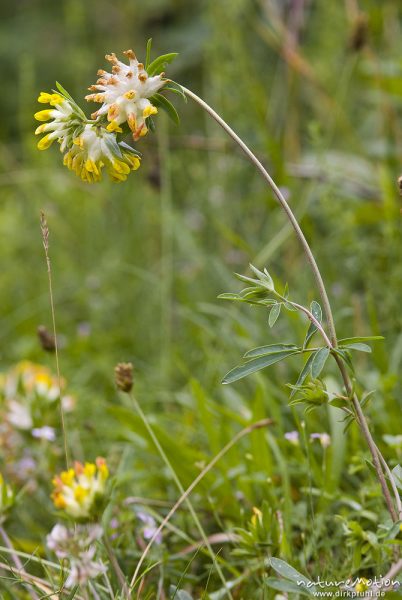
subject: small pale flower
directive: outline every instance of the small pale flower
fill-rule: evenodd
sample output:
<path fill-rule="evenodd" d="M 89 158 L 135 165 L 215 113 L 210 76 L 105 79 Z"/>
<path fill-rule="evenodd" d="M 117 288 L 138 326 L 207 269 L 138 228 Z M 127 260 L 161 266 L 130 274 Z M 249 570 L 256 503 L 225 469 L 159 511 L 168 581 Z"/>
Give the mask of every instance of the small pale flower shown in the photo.
<path fill-rule="evenodd" d="M 95 464 L 91 463 L 82 464 L 78 462 L 75 463 L 74 468 L 64 471 L 53 479 L 54 491 L 51 496 L 56 508 L 64 510 L 69 516 L 79 519 L 86 519 L 91 517 L 96 511 L 99 501 L 105 496 L 106 481 L 109 475 L 108 468 L 106 462 L 103 458 L 98 457 Z"/>
<path fill-rule="evenodd" d="M 44 427 L 37 428 L 33 428 L 31 432 L 33 437 L 39 439 L 50 441 L 55 441 L 56 437 L 56 433 L 54 428 L 47 426 L 42 426 Z"/>
<path fill-rule="evenodd" d="M 157 525 L 155 519 L 150 515 L 141 511 L 137 513 L 138 519 L 144 523 L 142 530 L 142 534 L 145 540 L 150 540 L 157 531 Z M 160 531 L 155 539 L 155 544 L 162 544 L 162 535 Z"/>
<path fill-rule="evenodd" d="M 46 541 L 48 548 L 54 552 L 59 559 L 68 559 L 70 562 L 70 572 L 64 586 L 69 589 L 79 584 L 85 584 L 91 579 L 105 572 L 107 568 L 99 561 L 95 561 L 96 547 L 94 543 L 102 537 L 103 531 L 99 525 L 79 525 L 74 527 L 74 529 L 69 529 L 63 525 L 57 524 L 47 536 Z"/>
<path fill-rule="evenodd" d="M 316 439 L 320 441 L 322 447 L 325 448 L 329 447 L 331 443 L 331 437 L 326 433 L 313 433 L 309 436 L 312 441 Z"/>
<path fill-rule="evenodd" d="M 10 393 L 18 393 L 18 391 L 26 395 L 36 395 L 51 402 L 55 400 L 59 397 L 59 382 L 57 377 L 53 376 L 50 370 L 45 366 L 28 361 L 22 361 L 10 372 L 10 383 L 14 387 L 14 391 Z M 63 389 L 65 381 L 61 378 L 60 383 Z"/>
<path fill-rule="evenodd" d="M 35 460 L 30 456 L 25 456 L 19 460 L 15 465 L 15 471 L 19 479 L 23 481 L 27 479 L 32 476 L 37 468 L 37 464 Z"/>
<path fill-rule="evenodd" d="M 124 52 L 129 61 L 128 65 L 118 60 L 115 54 L 106 55 L 106 59 L 112 64 L 112 73 L 99 69 L 97 83 L 89 88 L 93 93 L 86 96 L 86 100 L 102 103 L 101 108 L 92 115 L 93 119 L 106 114 L 108 122 L 107 130 L 121 132 L 121 125 L 126 122 L 133 133 L 133 139 L 137 140 L 148 132 L 146 121 L 149 117 L 157 113 L 157 109 L 149 99 L 167 82 L 163 78 L 164 74 L 149 77 L 142 63 L 137 60 L 132 49 Z"/>
<path fill-rule="evenodd" d="M 85 182 L 92 183 L 100 181 L 102 177 L 102 169 L 105 167 L 108 174 L 111 179 L 116 182 L 126 180 L 129 173 L 133 170 L 137 170 L 140 165 L 140 158 L 129 146 L 125 145 L 123 150 L 116 140 L 116 134 L 107 131 L 104 127 L 86 124 L 80 136 L 75 138 L 72 146 L 65 155 L 63 160 L 64 164 Z"/>
<path fill-rule="evenodd" d="M 299 435 L 298 431 L 289 431 L 291 432 L 287 432 L 284 434 L 284 438 L 289 442 L 294 445 L 298 445 L 299 443 Z"/>
<path fill-rule="evenodd" d="M 101 562 L 93 560 L 96 551 L 95 547 L 91 547 L 89 550 L 80 553 L 79 558 L 75 560 L 71 559 L 71 566 L 70 573 L 65 583 L 65 588 L 70 589 L 77 585 L 82 585 L 101 574 L 105 573 L 107 569 Z"/>
<path fill-rule="evenodd" d="M 11 400 L 7 402 L 8 410 L 6 417 L 9 423 L 18 429 L 25 430 L 31 429 L 33 424 L 31 415 L 29 409 L 25 406 L 15 400 Z"/>

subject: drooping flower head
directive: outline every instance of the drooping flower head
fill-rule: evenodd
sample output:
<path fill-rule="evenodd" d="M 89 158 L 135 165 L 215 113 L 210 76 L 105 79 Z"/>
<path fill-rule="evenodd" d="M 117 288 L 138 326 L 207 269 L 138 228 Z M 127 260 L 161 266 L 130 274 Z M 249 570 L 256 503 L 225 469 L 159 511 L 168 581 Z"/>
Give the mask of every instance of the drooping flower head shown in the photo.
<path fill-rule="evenodd" d="M 92 115 L 93 119 L 106 114 L 109 123 L 107 127 L 108 131 L 122 131 L 120 125 L 126 122 L 133 133 L 133 139 L 137 140 L 149 131 L 146 123 L 147 118 L 159 112 L 149 99 L 163 87 L 167 81 L 163 79 L 164 74 L 149 76 L 143 64 L 139 62 L 131 49 L 124 52 L 129 61 L 128 65 L 118 60 L 114 53 L 105 57 L 112 65 L 112 74 L 104 70 L 99 70 L 97 83 L 89 88 L 93 93 L 86 96 L 86 100 L 103 103 L 101 108 Z"/>
<path fill-rule="evenodd" d="M 167 98 L 157 92 L 162 88 L 184 94 L 180 86 L 165 78 L 161 68 L 175 58 L 176 52 L 160 56 L 150 63 L 151 39 L 147 46 L 147 68 L 137 60 L 132 50 L 125 51 L 129 64 L 119 61 L 114 53 L 105 57 L 112 63 L 111 74 L 103 70 L 98 71 L 99 78 L 96 84 L 89 88 L 93 93 L 84 97 L 89 101 L 99 102 L 103 105 L 89 119 L 65 89 L 57 82 L 57 89 L 50 93 L 41 92 L 38 102 L 50 104 L 50 108 L 37 112 L 34 117 L 43 123 L 36 129 L 36 134 L 47 134 L 38 142 L 38 148 L 42 150 L 47 149 L 56 140 L 60 145 L 60 151 L 64 154 L 63 163 L 86 183 L 100 182 L 105 171 L 113 182 L 125 181 L 130 172 L 136 170 L 140 165 L 140 153 L 121 139 L 126 134 L 131 134 L 135 142 L 148 133 L 149 129 L 154 127 L 152 118 L 158 111 L 158 106 L 164 109 L 177 124 L 178 118 L 176 110 Z"/>
<path fill-rule="evenodd" d="M 95 464 L 86 462 L 84 466 L 80 462 L 75 462 L 74 467 L 62 472 L 53 479 L 54 490 L 51 496 L 56 508 L 64 510 L 71 517 L 84 520 L 89 519 L 96 514 L 104 498 L 106 489 L 106 480 L 108 479 L 109 473 L 106 462 L 103 458 L 97 457 Z"/>

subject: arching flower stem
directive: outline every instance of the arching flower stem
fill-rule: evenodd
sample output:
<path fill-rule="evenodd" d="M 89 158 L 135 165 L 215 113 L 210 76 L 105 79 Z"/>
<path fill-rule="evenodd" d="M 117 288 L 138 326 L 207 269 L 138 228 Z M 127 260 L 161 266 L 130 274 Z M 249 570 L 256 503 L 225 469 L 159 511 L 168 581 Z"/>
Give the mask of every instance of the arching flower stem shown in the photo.
<path fill-rule="evenodd" d="M 291 208 L 278 187 L 261 162 L 244 142 L 222 118 L 218 113 L 196 94 L 183 86 L 181 86 L 182 91 L 206 111 L 227 133 L 241 149 L 250 161 L 257 169 L 273 192 L 292 226 L 305 254 L 312 271 L 321 299 L 329 333 L 328 347 L 332 350 L 337 348 L 337 338 L 334 320 L 330 303 L 323 279 L 314 256 L 301 228 Z M 332 352 L 340 372 L 347 392 L 351 399 L 358 423 L 371 453 L 375 469 L 391 519 L 395 522 L 398 518 L 384 474 L 381 463 L 386 463 L 374 441 L 359 401 L 355 393 L 348 373 L 342 360 L 336 353 Z M 399 494 L 396 503 L 400 504 Z"/>

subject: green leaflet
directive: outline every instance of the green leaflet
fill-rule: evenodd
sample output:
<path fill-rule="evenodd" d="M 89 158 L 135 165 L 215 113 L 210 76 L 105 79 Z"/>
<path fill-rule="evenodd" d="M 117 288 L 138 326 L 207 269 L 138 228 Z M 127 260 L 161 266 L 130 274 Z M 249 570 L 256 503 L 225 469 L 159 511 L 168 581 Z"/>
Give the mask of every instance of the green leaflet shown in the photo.
<path fill-rule="evenodd" d="M 322 311 L 321 307 L 319 303 L 315 301 L 313 301 L 310 306 L 310 310 L 312 314 L 320 324 L 322 320 Z M 317 328 L 315 324 L 311 322 L 308 330 L 306 336 L 304 343 L 304 347 L 306 348 L 310 340 L 313 336 L 317 330 Z"/>
<path fill-rule="evenodd" d="M 177 112 L 175 108 L 171 102 L 161 94 L 158 93 L 151 97 L 152 103 L 166 111 L 168 115 L 176 125 L 179 125 L 180 120 Z"/>
<path fill-rule="evenodd" d="M 363 352 L 370 353 L 372 352 L 371 348 L 367 344 L 361 343 L 351 343 L 347 344 L 343 344 L 339 347 L 342 348 L 351 350 L 355 350 Z"/>
<path fill-rule="evenodd" d="M 259 357 L 251 360 L 242 365 L 237 366 L 226 374 L 222 381 L 223 384 L 228 384 L 243 378 L 264 368 L 271 365 L 299 352 L 296 350 L 289 350 L 287 351 L 280 352 L 266 356 Z"/>
<path fill-rule="evenodd" d="M 345 346 L 346 345 L 363 342 L 370 341 L 384 340 L 385 338 L 382 336 L 362 336 L 358 337 L 354 337 L 339 339 L 338 341 L 339 345 Z"/>
<path fill-rule="evenodd" d="M 282 304 L 278 303 L 274 305 L 273 306 L 270 311 L 269 316 L 268 322 L 270 327 L 272 328 L 276 322 L 280 314 Z"/>
<path fill-rule="evenodd" d="M 161 73 L 166 65 L 172 62 L 176 57 L 179 54 L 174 52 L 172 53 L 165 54 L 158 57 L 148 65 L 147 72 L 149 76 L 153 76 Z"/>
<path fill-rule="evenodd" d="M 311 368 L 312 362 L 315 356 L 315 354 L 311 354 L 308 358 L 302 370 L 299 375 L 298 379 L 295 385 L 293 386 L 292 387 L 292 391 L 290 397 L 291 398 L 294 396 L 297 391 L 297 388 L 302 385 L 308 376 L 311 372 Z"/>
<path fill-rule="evenodd" d="M 296 345 L 292 344 L 273 344 L 257 347 L 245 353 L 244 358 L 253 358 L 267 355 L 272 354 L 278 352 L 290 350 L 301 350 Z"/>
<path fill-rule="evenodd" d="M 311 365 L 311 374 L 313 379 L 316 379 L 320 374 L 328 358 L 330 351 L 328 347 L 323 347 L 314 354 L 313 359 Z"/>

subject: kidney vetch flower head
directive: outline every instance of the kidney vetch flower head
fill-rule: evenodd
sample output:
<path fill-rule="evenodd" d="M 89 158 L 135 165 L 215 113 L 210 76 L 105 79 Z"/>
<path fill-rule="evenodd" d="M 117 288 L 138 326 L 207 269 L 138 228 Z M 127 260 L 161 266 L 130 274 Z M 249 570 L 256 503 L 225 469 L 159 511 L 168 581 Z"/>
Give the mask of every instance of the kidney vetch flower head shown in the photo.
<path fill-rule="evenodd" d="M 35 114 L 35 118 L 42 122 L 36 130 L 36 134 L 45 134 L 38 144 L 39 150 L 46 150 L 56 140 L 60 146 L 60 151 L 64 154 L 63 163 L 85 182 L 92 183 L 101 181 L 103 172 L 107 173 L 112 181 L 118 182 L 126 180 L 130 172 L 138 169 L 140 165 L 140 153 L 122 138 L 129 133 L 135 142 L 155 128 L 152 118 L 162 107 L 177 124 L 178 118 L 176 110 L 166 97 L 157 92 L 169 90 L 184 94 L 178 85 L 164 77 L 163 69 L 165 65 L 173 60 L 177 53 L 165 54 L 150 62 L 151 39 L 147 46 L 147 57 L 145 65 L 137 60 L 132 50 L 128 50 L 124 53 L 128 59 L 128 64 L 119 61 L 114 53 L 105 56 L 112 63 L 111 74 L 103 70 L 98 71 L 99 78 L 95 84 L 89 88 L 93 93 L 84 97 L 89 101 L 100 102 L 102 106 L 88 118 L 67 91 L 58 83 L 52 92 L 41 92 L 37 101 L 49 104 L 50 108 L 39 111 Z"/>
<path fill-rule="evenodd" d="M 109 473 L 105 459 L 98 457 L 94 463 L 85 463 L 85 466 L 79 462 L 74 462 L 74 467 L 62 472 L 53 479 L 54 490 L 51 496 L 56 508 L 64 510 L 69 516 L 81 520 L 91 519 L 95 515 L 101 506 L 105 495 L 106 487 L 106 480 L 108 479 Z"/>
<path fill-rule="evenodd" d="M 144 136 L 148 131 L 145 120 L 159 111 L 149 99 L 168 81 L 163 79 L 164 73 L 150 77 L 145 69 L 143 64 L 138 61 L 132 49 L 124 52 L 129 60 L 128 65 L 118 60 L 115 54 L 106 55 L 106 59 L 112 63 L 112 73 L 102 70 L 98 71 L 99 78 L 96 84 L 88 88 L 94 92 L 84 98 L 89 101 L 102 102 L 101 108 L 92 115 L 93 119 L 106 114 L 109 122 L 107 127 L 108 131 L 122 131 L 119 126 L 126 122 L 133 133 L 134 141 Z"/>

